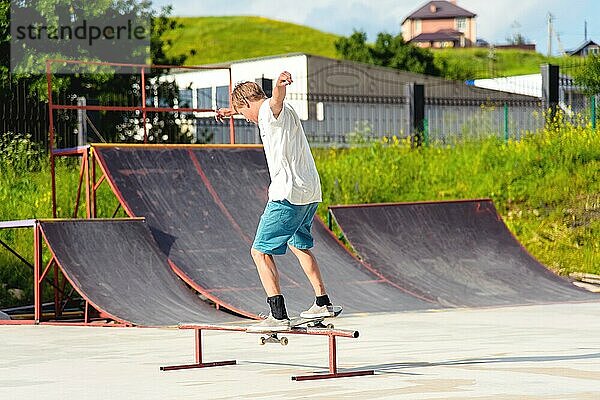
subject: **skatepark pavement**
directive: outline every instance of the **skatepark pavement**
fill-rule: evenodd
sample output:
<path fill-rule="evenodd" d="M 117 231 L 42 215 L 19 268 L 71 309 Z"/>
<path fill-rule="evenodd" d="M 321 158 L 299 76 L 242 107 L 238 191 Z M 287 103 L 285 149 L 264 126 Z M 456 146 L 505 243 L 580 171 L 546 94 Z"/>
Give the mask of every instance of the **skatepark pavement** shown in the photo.
<path fill-rule="evenodd" d="M 237 359 L 239 365 L 189 370 L 161 372 L 159 366 L 193 361 L 193 332 L 173 329 L 30 326 L 4 326 L 0 331 L 3 355 L 0 365 L 0 399 L 105 399 L 116 395 L 129 399 L 357 399 L 597 399 L 600 392 L 600 345 L 596 340 L 600 335 L 600 308 L 597 303 L 563 304 L 477 309 L 448 309 L 441 311 L 392 313 L 338 317 L 336 328 L 358 329 L 361 334 L 359 339 L 338 339 L 338 363 L 340 370 L 373 368 L 376 375 L 306 382 L 292 382 L 289 376 L 300 373 L 307 374 L 327 371 L 327 340 L 322 337 L 292 336 L 288 345 L 258 345 L 258 335 L 235 332 L 205 332 L 204 357 L 206 361 Z"/>

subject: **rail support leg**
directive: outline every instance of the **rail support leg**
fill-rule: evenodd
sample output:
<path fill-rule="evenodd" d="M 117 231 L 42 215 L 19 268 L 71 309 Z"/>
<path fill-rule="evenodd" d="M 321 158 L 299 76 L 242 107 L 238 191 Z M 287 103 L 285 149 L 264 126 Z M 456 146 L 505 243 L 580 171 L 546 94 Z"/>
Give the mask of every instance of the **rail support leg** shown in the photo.
<path fill-rule="evenodd" d="M 206 363 L 202 362 L 202 333 L 201 329 L 195 329 L 195 363 L 191 364 L 170 366 L 159 367 L 161 371 L 165 371 L 185 369 L 203 368 L 210 367 L 230 365 L 236 365 L 236 360 L 209 362 Z"/>
<path fill-rule="evenodd" d="M 338 372 L 337 367 L 337 357 L 336 336 L 330 333 L 329 338 L 329 373 L 325 374 L 320 374 L 297 376 L 292 376 L 292 380 L 297 381 L 327 379 L 358 376 L 374 375 L 374 370 L 366 370 L 346 372 Z"/>

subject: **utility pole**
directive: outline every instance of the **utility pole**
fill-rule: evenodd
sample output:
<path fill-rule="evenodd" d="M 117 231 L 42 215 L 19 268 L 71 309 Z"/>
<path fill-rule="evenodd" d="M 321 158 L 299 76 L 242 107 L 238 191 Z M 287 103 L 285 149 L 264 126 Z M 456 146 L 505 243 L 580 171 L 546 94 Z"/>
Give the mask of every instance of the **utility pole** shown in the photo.
<path fill-rule="evenodd" d="M 549 12 L 548 11 L 547 18 L 548 31 L 547 46 L 547 55 L 549 58 L 552 54 L 552 37 L 553 27 L 552 25 L 554 16 Z"/>
<path fill-rule="evenodd" d="M 587 34 L 587 20 L 585 20 L 584 23 L 584 42 L 587 42 L 588 39 L 586 38 L 588 37 Z"/>
<path fill-rule="evenodd" d="M 561 56 L 565 54 L 565 51 L 560 38 L 560 33 L 558 32 L 556 32 L 556 36 L 558 48 L 559 56 Z"/>

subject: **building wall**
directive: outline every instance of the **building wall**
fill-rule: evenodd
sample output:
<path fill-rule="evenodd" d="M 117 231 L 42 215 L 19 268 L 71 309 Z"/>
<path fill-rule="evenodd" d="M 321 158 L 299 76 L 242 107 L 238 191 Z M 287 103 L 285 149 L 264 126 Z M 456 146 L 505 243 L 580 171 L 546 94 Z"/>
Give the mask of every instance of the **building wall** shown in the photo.
<path fill-rule="evenodd" d="M 596 55 L 600 54 L 600 46 L 596 45 L 590 45 L 586 47 L 579 53 L 577 55 L 583 56 L 587 56 L 592 54 Z"/>
<path fill-rule="evenodd" d="M 450 18 L 445 19 L 440 19 L 422 20 L 422 33 L 433 33 L 445 29 L 456 29 L 455 20 Z"/>
<path fill-rule="evenodd" d="M 408 42 L 415 36 L 419 34 L 415 32 L 414 21 L 411 19 L 407 19 L 401 26 L 401 28 L 402 36 L 405 42 Z"/>
<path fill-rule="evenodd" d="M 542 78 L 541 74 L 530 74 L 524 75 L 494 78 L 478 79 L 472 81 L 473 86 L 505 92 L 521 94 L 538 98 L 542 98 Z"/>
<path fill-rule="evenodd" d="M 308 109 L 306 101 L 307 89 L 307 57 L 303 55 L 286 56 L 235 62 L 231 64 L 231 81 L 233 85 L 245 81 L 252 81 L 264 77 L 275 81 L 281 72 L 289 70 L 295 83 L 288 88 L 288 93 L 293 100 L 289 101 L 304 121 L 308 118 Z M 212 100 L 211 109 L 227 106 L 227 104 L 217 102 L 217 88 L 229 88 L 230 83 L 229 70 L 225 68 L 218 69 L 176 73 L 160 79 L 175 79 L 179 88 L 191 88 L 193 92 L 193 108 L 200 108 L 196 89 L 211 88 Z"/>
<path fill-rule="evenodd" d="M 466 44 L 466 46 L 474 46 L 476 42 L 477 38 L 476 29 L 476 19 L 474 18 L 467 18 L 466 24 L 467 24 L 465 32 Z"/>
<path fill-rule="evenodd" d="M 292 106 L 299 115 L 301 120 L 305 120 L 309 118 L 308 113 L 308 106 L 306 100 L 308 89 L 307 60 L 307 56 L 303 54 L 302 55 L 286 56 L 236 62 L 231 65 L 233 80 L 234 84 L 239 81 L 249 80 L 253 81 L 258 78 L 264 77 L 275 81 L 281 72 L 286 71 L 290 72 L 294 83 L 287 88 L 289 101 Z"/>
<path fill-rule="evenodd" d="M 418 47 L 425 48 L 441 48 L 456 47 L 460 47 L 460 43 L 456 43 L 452 41 L 435 41 L 433 42 L 414 42 L 413 44 Z"/>

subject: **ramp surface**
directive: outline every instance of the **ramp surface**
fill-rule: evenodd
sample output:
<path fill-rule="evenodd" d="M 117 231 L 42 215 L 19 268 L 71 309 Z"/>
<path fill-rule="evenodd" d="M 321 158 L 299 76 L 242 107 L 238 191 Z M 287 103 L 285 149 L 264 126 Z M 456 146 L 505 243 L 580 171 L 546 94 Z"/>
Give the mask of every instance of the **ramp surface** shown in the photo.
<path fill-rule="evenodd" d="M 447 306 L 491 306 L 573 301 L 600 300 L 598 296 L 578 288 L 551 272 L 526 251 L 508 229 L 497 212 L 491 200 L 475 200 L 471 201 L 330 207 L 333 215 L 348 240 L 364 260 L 388 279 Z"/>
<path fill-rule="evenodd" d="M 267 310 L 265 296 L 250 254 L 250 249 L 257 225 L 267 200 L 267 189 L 270 181 L 262 148 L 160 147 L 111 147 L 99 146 L 94 149 L 113 188 L 130 216 L 144 216 L 162 251 L 170 258 L 177 273 L 193 287 L 220 305 L 244 315 L 253 316 Z M 314 225 L 315 247 L 314 252 L 320 264 L 328 290 L 335 302 L 343 305 L 346 313 L 393 311 L 434 308 L 438 306 L 414 296 L 370 271 L 350 254 L 317 219 Z M 310 305 L 314 299 L 312 288 L 294 256 L 276 257 L 282 286 L 290 314 L 296 314 Z"/>
<path fill-rule="evenodd" d="M 166 257 L 158 248 L 144 222 L 139 220 L 58 220 L 40 222 L 44 238 L 62 270 L 77 291 L 98 309 L 110 315 L 117 321 L 142 326 L 167 326 L 189 321 L 208 322 L 223 322 L 238 319 L 216 309 L 200 299 L 192 290 L 185 286 L 169 267 Z"/>

